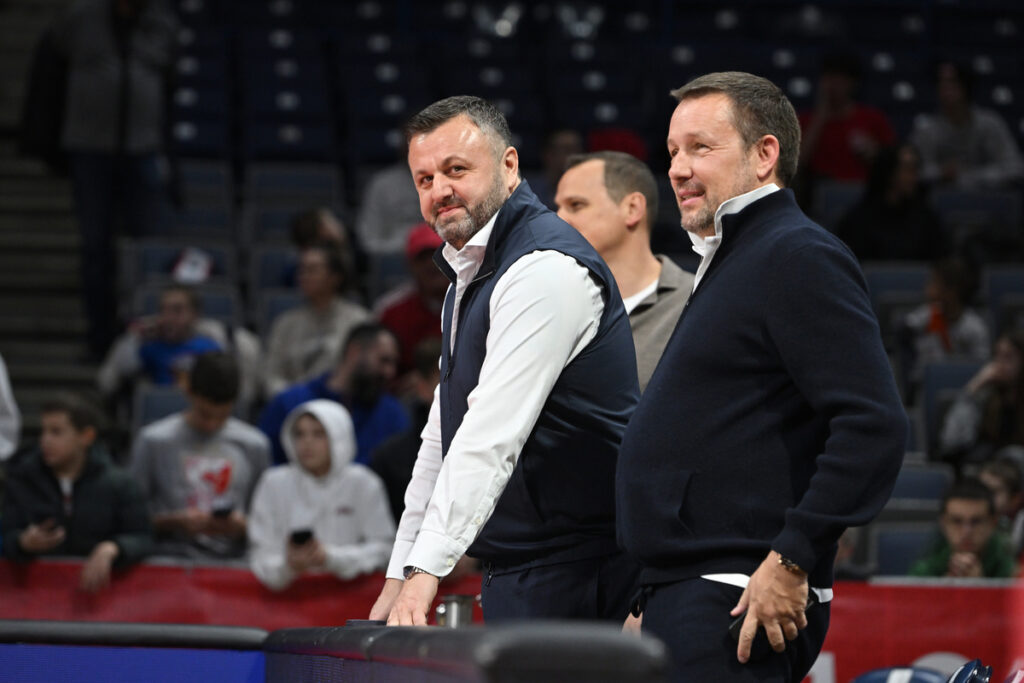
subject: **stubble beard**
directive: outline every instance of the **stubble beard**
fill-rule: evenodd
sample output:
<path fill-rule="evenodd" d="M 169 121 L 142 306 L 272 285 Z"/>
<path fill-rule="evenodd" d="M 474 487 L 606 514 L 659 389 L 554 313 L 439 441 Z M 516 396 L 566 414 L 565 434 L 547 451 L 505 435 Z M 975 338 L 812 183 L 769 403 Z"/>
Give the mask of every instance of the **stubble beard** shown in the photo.
<path fill-rule="evenodd" d="M 432 226 L 437 234 L 448 244 L 465 244 L 480 230 L 501 207 L 508 197 L 501 174 L 496 174 L 489 192 L 480 202 L 474 205 L 468 205 L 458 199 L 446 202 L 440 206 L 435 207 L 435 214 Z M 448 206 L 463 206 L 467 212 L 460 217 L 454 217 L 450 219 L 441 219 L 437 217 L 437 210 Z"/>
<path fill-rule="evenodd" d="M 722 199 L 708 192 L 707 188 L 700 183 L 695 189 L 702 189 L 704 202 L 700 209 L 689 217 L 680 209 L 681 214 L 680 225 L 686 231 L 697 235 L 708 236 L 716 234 L 714 221 L 718 208 L 727 200 L 751 191 L 756 188 L 757 180 L 750 162 L 744 163 L 729 190 L 727 196 Z"/>

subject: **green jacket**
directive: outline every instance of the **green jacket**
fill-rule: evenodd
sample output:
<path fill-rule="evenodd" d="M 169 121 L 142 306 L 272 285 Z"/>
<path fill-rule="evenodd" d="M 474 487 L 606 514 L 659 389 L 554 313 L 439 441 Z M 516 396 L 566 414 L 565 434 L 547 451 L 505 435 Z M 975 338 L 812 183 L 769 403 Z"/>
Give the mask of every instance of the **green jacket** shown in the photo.
<path fill-rule="evenodd" d="M 987 578 L 1009 578 L 1014 576 L 1016 568 L 1010 546 L 1005 535 L 997 530 L 991 537 L 983 549 L 981 555 L 983 576 Z M 945 537 L 940 534 L 938 539 L 931 546 L 928 553 L 911 565 L 908 574 L 912 576 L 931 577 L 942 577 L 946 575 L 952 550 Z"/>
<path fill-rule="evenodd" d="M 65 531 L 65 541 L 46 555 L 55 556 L 88 556 L 99 542 L 110 540 L 118 545 L 120 552 L 114 566 L 120 567 L 137 562 L 152 552 L 153 544 L 148 510 L 139 488 L 127 472 L 115 466 L 102 448 L 95 446 L 89 452 L 84 469 L 72 487 L 70 515 L 66 511 L 58 481 L 37 450 L 14 462 L 8 469 L 2 520 L 3 553 L 9 560 L 26 561 L 34 556 L 23 551 L 18 542 L 19 534 L 31 524 L 53 518 Z"/>

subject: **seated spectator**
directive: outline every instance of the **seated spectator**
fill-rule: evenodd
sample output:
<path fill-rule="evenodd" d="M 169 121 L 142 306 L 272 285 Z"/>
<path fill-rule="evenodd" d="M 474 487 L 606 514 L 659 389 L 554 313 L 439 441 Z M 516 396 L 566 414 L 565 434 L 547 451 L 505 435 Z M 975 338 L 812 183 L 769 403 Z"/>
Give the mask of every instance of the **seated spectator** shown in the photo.
<path fill-rule="evenodd" d="M 411 388 L 408 405 L 412 423 L 406 430 L 389 438 L 378 446 L 373 452 L 370 466 L 382 480 L 386 488 L 392 514 L 395 520 L 400 520 L 404 509 L 404 498 L 421 443 L 420 435 L 427 422 L 435 391 L 440 381 L 440 369 L 441 339 L 424 339 L 415 349 L 415 368 L 411 376 Z"/>
<path fill-rule="evenodd" d="M 70 394 L 56 394 L 41 406 L 41 434 L 38 446 L 10 466 L 2 517 L 4 555 L 11 560 L 22 561 L 45 555 L 81 556 L 87 558 L 80 577 L 80 589 L 93 594 L 109 585 L 112 569 L 125 567 L 142 559 L 154 549 L 144 496 L 128 473 L 113 465 L 109 456 L 97 439 L 102 423 L 98 411 L 80 397 Z"/>
<path fill-rule="evenodd" d="M 920 183 L 920 159 L 912 146 L 904 144 L 882 149 L 874 159 L 863 196 L 840 221 L 836 232 L 862 262 L 880 260 L 936 260 L 947 255 L 949 251 L 946 235 L 938 216 L 928 204 Z"/>
<path fill-rule="evenodd" d="M 298 285 L 306 301 L 303 305 L 283 313 L 275 320 L 268 336 L 264 390 L 265 396 L 272 396 L 294 383 L 309 379 L 329 369 L 337 355 L 340 343 L 355 326 L 369 318 L 369 313 L 362 307 L 343 298 L 340 293 L 345 283 L 346 272 L 338 251 L 329 245 L 317 245 L 303 249 L 299 256 Z"/>
<path fill-rule="evenodd" d="M 879 150 L 895 143 L 895 134 L 887 118 L 880 110 L 857 102 L 855 96 L 862 74 L 861 64 L 854 54 L 834 53 L 823 57 L 817 92 L 817 104 L 814 110 L 800 114 L 802 134 L 800 165 L 810 174 L 810 180 L 825 179 L 849 182 L 861 182 L 866 179 L 869 166 Z"/>
<path fill-rule="evenodd" d="M 418 195 L 412 181 L 406 158 L 407 149 L 403 138 L 398 158 L 395 163 L 376 172 L 368 180 L 362 195 L 356 227 L 361 245 L 368 253 L 376 255 L 400 254 L 404 245 L 408 227 L 422 220 Z"/>
<path fill-rule="evenodd" d="M 540 157 L 542 168 L 535 172 L 525 174 L 532 190 L 544 205 L 554 210 L 556 209 L 554 200 L 559 179 L 564 171 L 569 157 L 584 152 L 584 142 L 580 133 L 572 128 L 557 126 L 547 131 L 541 144 Z"/>
<path fill-rule="evenodd" d="M 352 462 L 357 450 L 352 422 L 346 410 L 333 400 L 312 400 L 293 409 L 282 426 L 280 438 L 289 461 L 289 465 L 267 469 L 256 488 L 249 520 L 250 562 L 252 570 L 262 583 L 272 590 L 283 590 L 302 574 L 312 571 L 328 572 L 345 581 L 386 567 L 395 534 L 395 523 L 388 509 L 383 483 L 368 468 Z"/>
<path fill-rule="evenodd" d="M 912 396 L 921 379 L 924 365 L 951 357 L 957 357 L 984 360 L 988 356 L 990 345 L 988 325 L 982 315 L 969 306 L 976 288 L 976 280 L 973 270 L 962 261 L 954 258 L 932 263 L 925 289 L 926 303 L 909 312 L 904 319 L 899 334 L 903 366 L 908 374 L 908 394 Z"/>
<path fill-rule="evenodd" d="M 240 382 L 238 365 L 230 355 L 222 352 L 211 352 L 198 357 L 189 374 L 186 389 L 189 405 L 187 409 L 146 426 L 137 434 L 133 447 L 131 469 L 147 500 L 158 542 L 158 553 L 204 559 L 234 558 L 244 555 L 247 510 L 256 482 L 269 463 L 269 442 L 259 430 L 231 416 Z"/>
<path fill-rule="evenodd" d="M 1014 556 L 1019 556 L 1024 548 L 1024 488 L 1020 466 L 1017 462 L 1006 458 L 997 458 L 988 461 L 981 467 L 978 477 L 992 492 L 997 516 L 999 520 L 999 530 L 1007 535 Z"/>
<path fill-rule="evenodd" d="M 1015 568 L 1007 539 L 997 529 L 997 519 L 991 491 L 977 479 L 971 478 L 954 483 L 943 499 L 939 523 L 941 533 L 926 554 L 910 567 L 909 574 L 913 576 L 972 578 L 1008 578 L 1014 576 Z"/>
<path fill-rule="evenodd" d="M 21 421 L 21 415 L 13 395 L 7 369 L 2 357 L 0 355 L 0 463 L 8 459 L 17 449 L 20 437 Z"/>
<path fill-rule="evenodd" d="M 970 72 L 963 66 L 944 60 L 936 66 L 936 92 L 939 108 L 934 114 L 923 114 L 917 117 L 909 139 L 922 156 L 924 179 L 929 183 L 966 190 L 1000 189 L 1011 186 L 1024 178 L 1024 163 L 1013 135 L 999 114 L 991 110 L 975 106 L 971 102 L 973 84 Z"/>
<path fill-rule="evenodd" d="M 139 319 L 112 347 L 99 371 L 98 382 L 101 391 L 106 395 L 112 395 L 120 389 L 125 382 L 140 377 L 156 385 L 171 385 L 187 374 L 195 355 L 221 349 L 217 341 L 199 329 L 200 301 L 195 290 L 185 285 L 171 284 L 161 291 L 158 313 L 155 317 Z"/>
<path fill-rule="evenodd" d="M 399 401 L 384 390 L 395 379 L 398 360 L 398 344 L 392 332 L 376 323 L 364 323 L 351 330 L 333 369 L 310 380 L 291 386 L 273 397 L 264 410 L 259 421 L 259 427 L 272 443 L 274 464 L 282 464 L 288 461 L 279 438 L 281 428 L 287 415 L 297 406 L 313 399 L 329 399 L 346 406 L 353 421 L 358 448 L 355 462 L 366 465 L 373 448 L 389 436 L 408 428 L 408 418 Z"/>
<path fill-rule="evenodd" d="M 939 434 L 939 453 L 942 458 L 957 463 L 981 463 L 994 457 L 1009 446 L 1024 446 L 1024 332 L 1016 331 L 1000 336 L 996 342 L 991 360 L 985 364 L 967 384 L 945 415 Z"/>
<path fill-rule="evenodd" d="M 377 305 L 379 322 L 393 331 L 399 341 L 400 351 L 399 374 L 404 375 L 413 370 L 415 350 L 420 341 L 430 338 L 441 339 L 441 311 L 449 284 L 448 279 L 433 261 L 434 251 L 444 242 L 427 223 L 420 223 L 409 232 L 406 245 L 406 256 L 408 267 L 413 279 L 411 283 L 383 296 Z"/>
<path fill-rule="evenodd" d="M 318 207 L 295 215 L 291 220 L 289 226 L 289 234 L 292 245 L 300 252 L 307 248 L 319 245 L 334 246 L 342 263 L 344 275 L 342 287 L 354 287 L 357 276 L 356 260 L 353 247 L 346 227 L 331 209 L 324 207 Z M 279 285 L 283 287 L 294 287 L 297 283 L 297 267 L 288 269 Z"/>

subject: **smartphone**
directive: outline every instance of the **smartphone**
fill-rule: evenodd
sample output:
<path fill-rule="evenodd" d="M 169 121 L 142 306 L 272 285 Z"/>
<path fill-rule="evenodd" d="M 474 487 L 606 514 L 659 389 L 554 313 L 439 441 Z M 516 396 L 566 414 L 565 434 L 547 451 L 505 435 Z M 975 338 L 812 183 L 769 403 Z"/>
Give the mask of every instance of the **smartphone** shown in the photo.
<path fill-rule="evenodd" d="M 751 648 L 751 660 L 758 659 L 767 654 L 773 651 L 763 627 L 758 626 Z M 747 615 L 747 611 L 745 611 L 731 622 L 728 630 L 731 637 L 735 642 L 739 641 L 743 623 Z M 817 595 L 812 591 L 808 591 L 808 603 L 805 608 L 805 613 L 812 607 L 818 603 Z"/>
<path fill-rule="evenodd" d="M 221 505 L 213 508 L 212 514 L 215 518 L 222 519 L 229 517 L 233 510 L 233 505 L 227 504 L 229 505 Z"/>
<path fill-rule="evenodd" d="M 290 535 L 290 542 L 295 545 L 304 545 L 313 539 L 313 533 L 311 529 L 293 530 Z"/>

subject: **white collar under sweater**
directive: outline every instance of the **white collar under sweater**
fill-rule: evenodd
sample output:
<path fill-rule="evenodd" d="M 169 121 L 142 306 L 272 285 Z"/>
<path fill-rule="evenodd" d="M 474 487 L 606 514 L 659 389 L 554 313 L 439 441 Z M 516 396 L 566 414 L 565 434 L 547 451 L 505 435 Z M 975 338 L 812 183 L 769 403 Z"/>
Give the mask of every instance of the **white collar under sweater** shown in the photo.
<path fill-rule="evenodd" d="M 692 232 L 686 231 L 693 245 L 693 250 L 702 257 L 695 278 L 693 288 L 695 290 L 706 272 L 722 240 L 722 216 L 737 213 L 752 203 L 780 189 L 775 183 L 770 183 L 751 191 L 731 198 L 723 202 L 716 211 L 714 218 L 715 236 L 702 237 Z"/>

